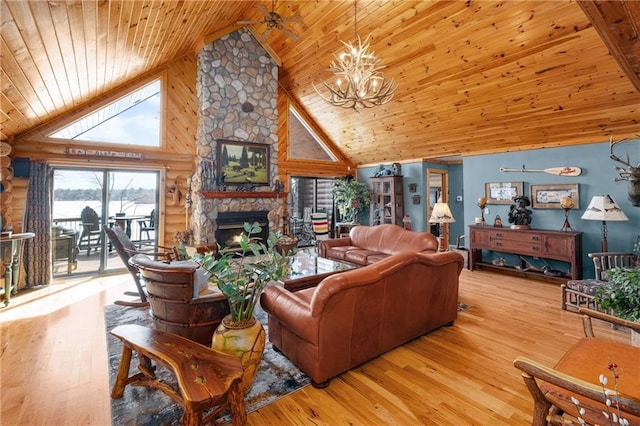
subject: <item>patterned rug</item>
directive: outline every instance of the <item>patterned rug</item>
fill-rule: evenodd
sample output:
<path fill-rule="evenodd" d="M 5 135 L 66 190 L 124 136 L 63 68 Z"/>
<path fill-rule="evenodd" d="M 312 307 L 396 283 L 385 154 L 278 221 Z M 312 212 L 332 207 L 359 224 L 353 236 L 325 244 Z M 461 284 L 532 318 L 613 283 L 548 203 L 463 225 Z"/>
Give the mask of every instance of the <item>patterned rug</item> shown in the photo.
<path fill-rule="evenodd" d="M 124 397 L 111 400 L 112 425 L 177 425 L 182 414 L 182 408 L 159 390 L 129 385 L 125 389 Z M 251 390 L 245 398 L 247 413 L 257 410 L 298 389 L 302 388 L 310 382 L 309 378 L 286 358 L 272 349 L 271 343 L 267 340 L 260 370 Z M 107 333 L 107 342 L 110 384 L 111 390 L 116 377 L 122 349 L 122 343 L 107 332 L 121 324 L 137 324 L 152 327 L 152 322 L 148 308 L 131 308 L 114 305 L 105 306 L 105 322 Z M 176 383 L 173 374 L 159 366 L 156 371 L 157 375 L 168 383 Z M 268 334 L 266 313 L 258 307 L 256 316 Z M 215 421 L 219 424 L 225 424 L 231 421 L 229 414 L 224 414 Z M 137 371 L 137 360 L 135 354 L 130 366 L 132 371 Z"/>

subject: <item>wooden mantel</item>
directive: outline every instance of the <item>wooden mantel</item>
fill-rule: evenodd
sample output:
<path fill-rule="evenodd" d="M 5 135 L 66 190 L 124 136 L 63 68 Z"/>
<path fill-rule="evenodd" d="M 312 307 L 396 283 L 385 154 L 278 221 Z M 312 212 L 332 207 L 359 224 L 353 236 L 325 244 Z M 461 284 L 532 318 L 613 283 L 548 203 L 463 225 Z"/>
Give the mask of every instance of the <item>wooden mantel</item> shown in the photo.
<path fill-rule="evenodd" d="M 200 191 L 200 195 L 204 198 L 214 199 L 227 198 L 275 198 L 287 196 L 285 192 L 265 191 Z"/>

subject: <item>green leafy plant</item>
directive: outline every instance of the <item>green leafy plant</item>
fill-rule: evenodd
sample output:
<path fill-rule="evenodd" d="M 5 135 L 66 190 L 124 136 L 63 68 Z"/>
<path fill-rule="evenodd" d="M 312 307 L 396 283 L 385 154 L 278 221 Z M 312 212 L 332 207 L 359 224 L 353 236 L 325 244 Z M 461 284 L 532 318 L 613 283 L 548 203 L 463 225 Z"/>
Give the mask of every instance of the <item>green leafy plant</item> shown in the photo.
<path fill-rule="evenodd" d="M 631 321 L 640 321 L 640 269 L 618 268 L 613 268 L 607 271 L 608 283 L 600 288 L 595 297 L 596 301 L 605 309 L 611 309 L 616 316 Z"/>
<path fill-rule="evenodd" d="M 287 257 L 280 253 L 275 248 L 278 242 L 278 237 L 277 233 L 271 233 L 265 245 L 256 235 L 263 231 L 257 222 L 252 224 L 244 223 L 244 231 L 240 238 L 240 252 L 226 252 L 221 255 L 210 254 L 194 255 L 193 259 L 209 272 L 210 280 L 217 284 L 222 293 L 227 297 L 230 308 L 231 321 L 236 324 L 242 324 L 251 320 L 262 291 L 272 281 L 276 281 L 285 275 L 288 264 Z"/>
<path fill-rule="evenodd" d="M 354 209 L 350 207 L 352 198 L 353 199 L 357 200 L 361 208 L 369 204 L 370 198 L 370 191 L 365 183 L 355 180 L 352 176 L 348 176 L 339 179 L 335 179 L 333 191 L 334 200 L 338 208 L 340 213 L 343 218 L 354 219 L 353 217 Z"/>

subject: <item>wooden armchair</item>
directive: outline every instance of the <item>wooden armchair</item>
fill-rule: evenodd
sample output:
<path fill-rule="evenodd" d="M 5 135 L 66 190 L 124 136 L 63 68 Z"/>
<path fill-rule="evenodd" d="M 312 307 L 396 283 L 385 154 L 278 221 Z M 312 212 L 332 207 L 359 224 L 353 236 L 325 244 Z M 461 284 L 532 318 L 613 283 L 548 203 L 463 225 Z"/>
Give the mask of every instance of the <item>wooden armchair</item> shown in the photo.
<path fill-rule="evenodd" d="M 199 288 L 203 276 L 205 284 L 209 274 L 198 275 L 201 271 L 195 262 L 186 262 L 182 261 L 169 263 L 155 261 L 141 253 L 130 258 L 129 263 L 139 271 L 140 277 L 145 284 L 153 318 L 154 328 L 184 337 L 210 347 L 213 333 L 222 320 L 230 311 L 228 300 L 217 288 L 202 293 Z"/>
<path fill-rule="evenodd" d="M 534 400 L 533 426 L 550 425 L 566 425 L 568 420 L 576 422 L 579 409 L 584 408 L 585 412 L 581 417 L 588 424 L 609 424 L 601 412 L 608 410 L 605 404 L 606 399 L 599 381 L 599 376 L 603 373 L 609 380 L 607 388 L 612 390 L 610 399 L 615 401 L 614 381 L 608 367 L 611 363 L 617 364 L 616 371 L 620 374 L 617 380 L 620 411 L 622 417 L 628 420 L 630 425 L 640 425 L 640 348 L 593 336 L 592 317 L 612 323 L 619 327 L 627 327 L 640 333 L 640 323 L 631 322 L 595 311 L 582 308 L 578 311 L 584 314 L 583 321 L 585 337 L 567 351 L 553 369 L 523 357 L 516 358 L 514 364 L 522 373 L 526 385 Z M 570 397 L 575 397 L 579 402 L 579 408 L 574 403 Z"/>
<path fill-rule="evenodd" d="M 636 261 L 636 257 L 633 253 L 621 252 L 607 252 L 603 253 L 588 253 L 594 264 L 595 278 L 591 279 L 575 280 L 570 280 L 565 284 L 561 284 L 561 309 L 566 310 L 568 306 L 577 309 L 582 308 L 592 309 L 603 312 L 603 309 L 595 302 L 595 296 L 599 288 L 606 284 L 607 279 L 605 273 L 607 270 L 618 267 L 633 267 Z"/>

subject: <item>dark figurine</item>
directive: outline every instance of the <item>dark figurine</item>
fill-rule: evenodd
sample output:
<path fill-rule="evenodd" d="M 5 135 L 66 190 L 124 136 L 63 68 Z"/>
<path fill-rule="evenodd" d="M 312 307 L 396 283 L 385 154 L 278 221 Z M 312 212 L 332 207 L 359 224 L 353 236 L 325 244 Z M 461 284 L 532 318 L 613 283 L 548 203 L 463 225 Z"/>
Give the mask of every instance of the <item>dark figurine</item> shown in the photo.
<path fill-rule="evenodd" d="M 515 204 L 510 207 L 510 211 L 508 215 L 508 222 L 514 224 L 514 227 L 528 228 L 532 220 L 531 217 L 532 211 L 526 207 L 530 205 L 529 197 L 523 196 L 519 196 L 514 199 Z"/>

